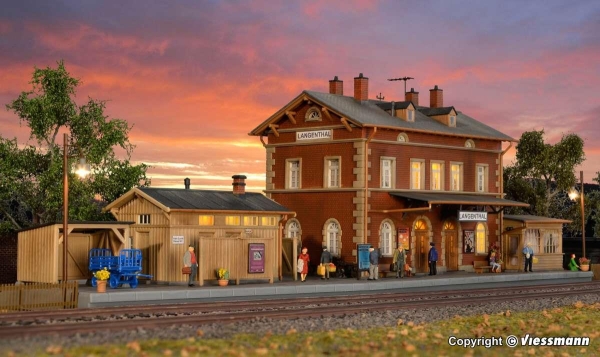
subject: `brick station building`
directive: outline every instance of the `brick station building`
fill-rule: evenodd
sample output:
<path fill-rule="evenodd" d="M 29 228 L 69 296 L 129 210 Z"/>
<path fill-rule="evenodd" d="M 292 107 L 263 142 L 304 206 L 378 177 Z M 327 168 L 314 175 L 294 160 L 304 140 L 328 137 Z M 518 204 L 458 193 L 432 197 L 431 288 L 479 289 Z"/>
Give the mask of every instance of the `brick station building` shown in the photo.
<path fill-rule="evenodd" d="M 266 150 L 266 195 L 298 214 L 286 222 L 284 237 L 300 237 L 311 255 L 313 264 L 318 260 L 322 246 L 326 245 L 332 253 L 349 263 L 356 261 L 356 244 L 367 243 L 378 248 L 384 257 L 382 263 L 390 263 L 394 249 L 400 244 L 409 249 L 409 261 L 416 272 L 426 272 L 429 243 L 435 241 L 439 256 L 438 271 L 472 270 L 473 260 L 486 260 L 490 244 L 500 240 L 502 208 L 508 206 L 528 206 L 523 203 L 502 199 L 502 172 L 503 142 L 514 143 L 514 139 L 468 116 L 452 106 L 444 106 L 442 89 L 437 86 L 430 90 L 429 107 L 420 106 L 419 93 L 411 89 L 400 102 L 369 100 L 368 79 L 361 74 L 354 81 L 354 96 L 344 96 L 343 82 L 336 77 L 329 81 L 329 93 L 304 91 L 253 130 L 250 135 L 259 136 Z M 467 211 L 465 221 L 459 219 L 459 211 Z"/>

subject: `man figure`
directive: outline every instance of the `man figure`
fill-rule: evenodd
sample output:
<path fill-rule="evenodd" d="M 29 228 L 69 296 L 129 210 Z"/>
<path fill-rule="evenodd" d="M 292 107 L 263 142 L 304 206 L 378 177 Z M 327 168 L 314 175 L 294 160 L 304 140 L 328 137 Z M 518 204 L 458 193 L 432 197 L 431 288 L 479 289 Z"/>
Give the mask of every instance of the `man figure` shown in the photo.
<path fill-rule="evenodd" d="M 405 250 L 401 247 L 403 246 L 399 246 L 394 254 L 393 261 L 394 266 L 395 264 L 396 272 L 396 278 L 400 278 L 399 277 L 403 278 L 405 274 L 404 273 L 404 265 L 406 261 L 406 257 Z"/>
<path fill-rule="evenodd" d="M 524 270 L 525 274 L 527 271 L 528 266 L 529 268 L 529 272 L 532 272 L 532 261 L 534 253 L 530 243 L 527 243 L 525 248 L 524 248 L 522 252 L 524 256 L 525 260 Z"/>
<path fill-rule="evenodd" d="M 435 247 L 435 243 L 431 241 L 430 245 L 431 247 L 428 255 L 429 267 L 430 271 L 429 275 L 436 275 L 437 273 L 436 267 L 436 263 L 438 259 L 438 255 L 437 251 Z"/>
<path fill-rule="evenodd" d="M 194 247 L 190 244 L 188 248 L 188 250 L 184 255 L 183 260 L 185 268 L 186 267 L 191 267 L 191 273 L 189 276 L 188 286 L 192 287 L 195 280 L 198 268 L 198 266 L 196 256 L 194 252 Z"/>
<path fill-rule="evenodd" d="M 323 245 L 323 250 L 321 255 L 320 262 L 322 264 L 325 266 L 325 275 L 320 279 L 324 279 L 326 278 L 328 280 L 330 276 L 330 263 L 332 262 L 332 258 L 331 253 L 327 251 L 327 247 Z"/>
<path fill-rule="evenodd" d="M 378 263 L 379 255 L 377 251 L 373 248 L 372 247 L 368 249 L 370 253 L 369 256 L 370 263 L 369 270 L 369 276 L 368 280 L 377 280 L 378 278 Z"/>

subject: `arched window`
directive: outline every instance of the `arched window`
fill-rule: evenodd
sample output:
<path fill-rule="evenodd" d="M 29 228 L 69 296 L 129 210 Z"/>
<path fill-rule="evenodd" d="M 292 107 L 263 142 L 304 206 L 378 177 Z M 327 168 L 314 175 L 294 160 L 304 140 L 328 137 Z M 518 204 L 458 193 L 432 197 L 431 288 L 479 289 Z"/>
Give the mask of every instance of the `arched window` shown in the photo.
<path fill-rule="evenodd" d="M 477 223 L 476 228 L 475 234 L 475 238 L 476 242 L 475 241 L 476 254 L 487 254 L 487 229 L 484 223 Z"/>
<path fill-rule="evenodd" d="M 394 231 L 393 224 L 389 221 L 383 221 L 380 228 L 380 240 L 379 245 L 382 255 L 387 256 L 392 256 Z"/>
<path fill-rule="evenodd" d="M 467 148 L 475 148 L 475 144 L 473 140 L 469 139 L 467 141 L 466 139 L 465 146 Z"/>
<path fill-rule="evenodd" d="M 415 230 L 427 230 L 427 223 L 422 219 L 420 219 L 415 222 L 414 227 Z"/>
<path fill-rule="evenodd" d="M 311 107 L 306 113 L 305 117 L 305 121 L 321 121 L 322 119 L 321 111 L 316 107 Z"/>
<path fill-rule="evenodd" d="M 298 220 L 294 219 L 292 219 L 287 222 L 286 227 L 285 237 L 288 238 L 300 238 L 301 236 L 301 228 Z"/>
<path fill-rule="evenodd" d="M 341 229 L 339 223 L 333 219 L 329 219 L 325 225 L 325 234 L 324 238 L 325 242 L 324 242 L 328 249 L 331 254 L 335 256 L 339 256 L 341 251 Z"/>
<path fill-rule="evenodd" d="M 406 133 L 400 133 L 397 138 L 397 141 L 400 142 L 407 142 L 409 141 L 408 136 Z"/>

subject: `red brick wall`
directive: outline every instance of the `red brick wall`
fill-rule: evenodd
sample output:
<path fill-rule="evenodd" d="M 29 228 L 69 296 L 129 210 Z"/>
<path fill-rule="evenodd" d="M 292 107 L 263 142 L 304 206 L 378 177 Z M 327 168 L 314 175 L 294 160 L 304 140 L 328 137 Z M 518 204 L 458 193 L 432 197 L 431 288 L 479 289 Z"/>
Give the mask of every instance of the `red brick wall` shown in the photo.
<path fill-rule="evenodd" d="M 379 129 L 373 139 L 396 141 L 399 133 L 404 131 L 408 136 L 409 142 L 439 145 L 454 146 L 464 148 L 467 138 L 463 137 L 458 137 L 443 135 L 432 134 L 416 132 L 412 132 L 408 130 L 395 130 Z M 476 139 L 472 139 L 475 143 L 475 148 L 479 149 L 494 150 L 501 150 L 501 142 L 496 140 Z M 400 122 L 403 119 L 397 118 Z"/>
<path fill-rule="evenodd" d="M 17 234 L 15 234 L 0 236 L 0 284 L 12 284 L 16 282 L 17 276 Z"/>

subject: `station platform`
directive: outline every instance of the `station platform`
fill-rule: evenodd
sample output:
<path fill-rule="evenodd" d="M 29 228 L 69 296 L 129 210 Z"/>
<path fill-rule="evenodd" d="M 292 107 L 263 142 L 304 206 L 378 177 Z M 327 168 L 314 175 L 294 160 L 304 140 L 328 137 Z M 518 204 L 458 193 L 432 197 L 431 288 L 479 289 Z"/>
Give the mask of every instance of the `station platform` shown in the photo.
<path fill-rule="evenodd" d="M 97 293 L 95 288 L 87 286 L 80 287 L 78 304 L 79 308 L 110 306 L 120 306 L 150 304 L 167 304 L 230 299 L 246 300 L 255 299 L 313 296 L 328 296 L 364 293 L 372 293 L 376 291 L 428 291 L 474 289 L 524 285 L 539 285 L 588 282 L 592 281 L 593 272 L 554 271 L 525 273 L 488 273 L 478 274 L 460 271 L 446 273 L 433 276 L 424 275 L 401 278 L 387 277 L 372 281 L 366 279 L 334 278 L 323 280 L 318 277 L 308 277 L 306 282 L 295 281 L 290 276 L 271 284 L 265 281 L 245 282 L 239 285 L 218 286 L 216 281 L 206 281 L 204 286 L 189 287 L 185 284 L 177 285 L 151 284 L 141 284 L 135 289 L 129 288 L 127 284 L 117 289 L 107 288 L 107 293 Z"/>

